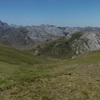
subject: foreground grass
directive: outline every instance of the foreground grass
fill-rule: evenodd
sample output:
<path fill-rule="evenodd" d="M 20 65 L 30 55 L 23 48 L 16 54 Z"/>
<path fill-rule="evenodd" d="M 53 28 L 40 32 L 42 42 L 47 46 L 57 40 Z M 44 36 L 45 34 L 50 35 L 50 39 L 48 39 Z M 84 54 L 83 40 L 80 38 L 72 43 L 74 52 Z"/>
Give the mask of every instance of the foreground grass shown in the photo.
<path fill-rule="evenodd" d="M 47 58 L 47 61 L 44 57 L 41 61 L 41 59 L 37 57 L 35 60 L 36 61 L 34 64 L 34 60 L 31 62 L 33 63 L 28 63 L 22 59 L 27 58 L 24 54 L 24 58 L 20 58 L 23 60 L 18 60 L 21 62 L 19 64 L 15 63 L 17 58 L 14 59 L 16 60 L 12 62 L 14 63 L 9 63 L 3 60 L 0 60 L 0 100 L 100 100 L 100 55 L 100 51 L 93 51 L 95 52 L 91 52 L 81 55 L 78 57 L 72 60 L 65 60 L 57 62 L 57 60 L 54 60 L 56 61 L 50 59 L 50 62 Z M 40 59 L 38 64 L 38 59 Z M 21 54 L 23 53 L 18 53 Z"/>

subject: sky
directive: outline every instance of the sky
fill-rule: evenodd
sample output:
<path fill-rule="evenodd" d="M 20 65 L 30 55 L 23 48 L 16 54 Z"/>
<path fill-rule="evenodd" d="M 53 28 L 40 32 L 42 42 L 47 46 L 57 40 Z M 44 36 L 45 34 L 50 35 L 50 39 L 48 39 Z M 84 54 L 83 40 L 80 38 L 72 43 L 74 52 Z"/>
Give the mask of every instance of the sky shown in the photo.
<path fill-rule="evenodd" d="M 9 24 L 26 25 L 36 25 L 47 24 L 59 26 L 79 27 L 85 27 L 89 26 L 100 27 L 100 0 L 0 0 L 0 20 L 4 21 L 2 22 L 7 22 Z"/>

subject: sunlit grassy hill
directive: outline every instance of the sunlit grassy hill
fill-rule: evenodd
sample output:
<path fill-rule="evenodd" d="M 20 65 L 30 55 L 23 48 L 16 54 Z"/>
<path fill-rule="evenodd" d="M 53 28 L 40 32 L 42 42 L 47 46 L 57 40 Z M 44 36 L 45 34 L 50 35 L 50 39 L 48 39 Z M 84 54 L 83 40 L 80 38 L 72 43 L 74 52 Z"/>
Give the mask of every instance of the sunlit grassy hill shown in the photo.
<path fill-rule="evenodd" d="M 31 55 L 28 53 L 14 49 L 3 46 L 0 46 L 0 100 L 100 100 L 100 50 L 98 51 L 87 52 L 87 53 L 79 55 L 79 56 L 73 59 L 57 60 L 51 59 L 53 58 L 48 58 L 48 59 L 41 56 L 41 57 Z"/>

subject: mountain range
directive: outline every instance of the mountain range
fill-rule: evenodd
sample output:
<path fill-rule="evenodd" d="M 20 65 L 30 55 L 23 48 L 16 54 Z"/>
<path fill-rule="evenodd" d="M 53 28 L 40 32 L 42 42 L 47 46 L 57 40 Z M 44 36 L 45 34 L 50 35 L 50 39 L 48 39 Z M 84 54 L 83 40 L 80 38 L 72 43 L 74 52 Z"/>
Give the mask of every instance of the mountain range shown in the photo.
<path fill-rule="evenodd" d="M 60 54 L 65 56 L 66 55 L 71 53 L 73 55 L 69 55 L 72 57 L 77 55 L 83 53 L 87 51 L 93 50 L 97 50 L 100 49 L 100 28 L 98 27 L 83 27 L 85 28 L 77 27 L 59 27 L 52 25 L 43 25 L 43 24 L 39 26 L 21 26 L 17 27 L 12 25 L 8 25 L 7 23 L 0 21 L 0 43 L 6 45 L 16 48 L 20 49 L 27 48 L 31 48 L 36 47 L 34 54 L 39 54 L 37 55 L 44 54 L 44 52 L 48 55 L 58 56 Z M 65 51 L 65 54 L 62 53 Z M 41 45 L 42 44 L 44 45 Z"/>

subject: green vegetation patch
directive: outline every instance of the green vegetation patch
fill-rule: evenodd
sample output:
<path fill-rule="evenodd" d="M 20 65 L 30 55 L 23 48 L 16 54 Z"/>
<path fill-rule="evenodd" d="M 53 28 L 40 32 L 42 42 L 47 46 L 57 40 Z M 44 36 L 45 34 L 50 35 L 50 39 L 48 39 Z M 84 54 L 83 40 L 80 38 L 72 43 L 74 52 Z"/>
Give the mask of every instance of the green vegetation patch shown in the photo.
<path fill-rule="evenodd" d="M 100 98 L 100 51 L 87 52 L 87 53 L 80 55 L 74 59 L 69 59 L 59 60 L 52 58 L 50 58 L 46 59 L 46 58 L 41 56 L 40 58 L 37 57 L 32 55 L 32 56 L 28 53 L 24 52 L 14 49 L 2 46 L 1 45 L 0 51 L 2 52 L 0 56 L 4 57 L 5 60 L 1 60 L 1 57 L 0 60 L 0 100 L 67 100 L 99 100 Z M 26 59 L 31 59 L 31 63 L 27 63 Z M 8 62 L 11 60 L 8 60 L 12 58 L 12 62 Z M 19 63 L 13 63 L 17 61 L 21 62 Z M 15 52 L 15 55 L 12 54 L 12 52 Z M 13 57 L 16 55 L 17 53 L 17 57 Z M 40 59 L 39 60 L 39 61 L 36 60 Z M 6 51 L 5 53 L 3 52 Z M 19 58 L 22 57 L 21 59 Z M 23 59 L 25 60 L 20 60 Z M 33 60 L 35 59 L 36 61 Z"/>

